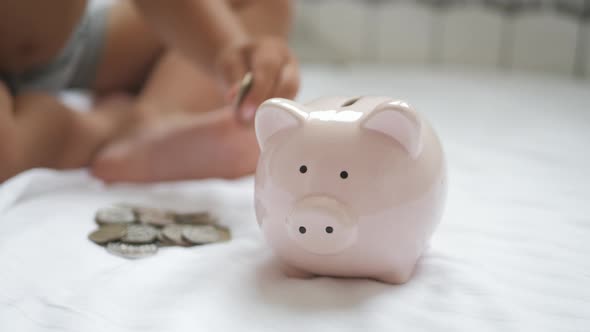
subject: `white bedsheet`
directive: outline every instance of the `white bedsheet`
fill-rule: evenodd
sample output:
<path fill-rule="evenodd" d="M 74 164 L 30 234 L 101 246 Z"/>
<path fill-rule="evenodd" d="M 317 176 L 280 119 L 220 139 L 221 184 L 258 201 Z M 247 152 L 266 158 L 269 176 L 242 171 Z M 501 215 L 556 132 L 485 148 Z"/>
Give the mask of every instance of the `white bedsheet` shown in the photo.
<path fill-rule="evenodd" d="M 105 186 L 82 170 L 66 172 L 36 170 L 23 173 L 0 186 L 0 331 L 429 331 L 590 331 L 590 83 L 549 77 L 494 73 L 439 71 L 424 69 L 347 68 L 306 66 L 301 101 L 329 94 L 384 94 L 407 99 L 429 118 L 443 140 L 450 167 L 450 189 L 446 214 L 413 280 L 400 287 L 364 280 L 337 280 L 326 278 L 299 280 L 284 278 L 257 229 L 252 204 L 252 177 L 234 181 L 213 180 L 147 185 L 123 185 Z M 131 261 L 113 256 L 85 238 L 94 227 L 93 214 L 97 208 L 123 201 L 187 210 L 210 209 L 233 230 L 234 240 L 228 243 L 197 248 L 164 248 L 153 258 Z"/>

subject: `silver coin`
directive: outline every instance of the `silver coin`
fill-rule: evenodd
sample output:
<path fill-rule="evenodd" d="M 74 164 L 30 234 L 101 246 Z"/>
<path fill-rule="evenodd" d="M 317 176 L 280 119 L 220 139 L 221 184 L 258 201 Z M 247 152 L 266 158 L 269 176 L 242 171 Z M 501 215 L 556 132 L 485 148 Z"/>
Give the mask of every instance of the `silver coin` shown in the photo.
<path fill-rule="evenodd" d="M 160 229 L 157 236 L 158 244 L 158 245 L 162 247 L 175 246 L 176 244 L 176 243 L 170 240 L 164 235 L 163 230 L 162 228 L 161 231 Z"/>
<path fill-rule="evenodd" d="M 107 245 L 106 250 L 110 253 L 122 257 L 130 259 L 134 259 L 143 258 L 155 255 L 158 251 L 158 247 L 154 244 L 129 244 L 118 242 L 112 242 Z"/>
<path fill-rule="evenodd" d="M 219 242 L 223 242 L 231 240 L 231 231 L 227 227 L 219 225 L 216 225 L 215 228 L 217 228 L 218 232 L 219 232 L 220 238 Z"/>
<path fill-rule="evenodd" d="M 127 226 L 124 224 L 107 224 L 99 226 L 101 227 L 89 234 L 88 238 L 92 241 L 98 244 L 102 245 L 113 241 L 117 241 L 126 235 L 127 230 Z"/>
<path fill-rule="evenodd" d="M 117 206 L 112 206 L 114 207 L 103 208 L 97 211 L 95 219 L 98 224 L 111 224 L 132 223 L 136 220 L 135 215 L 132 208 L 127 207 Z"/>
<path fill-rule="evenodd" d="M 158 226 L 162 226 L 174 223 L 175 217 L 173 213 L 168 211 L 152 208 L 138 208 L 140 207 L 134 209 L 138 216 L 138 220 L 143 224 L 149 224 Z"/>
<path fill-rule="evenodd" d="M 242 79 L 240 83 L 240 85 L 238 93 L 236 100 L 236 108 L 241 106 L 248 93 L 252 86 L 253 82 L 253 76 L 251 72 L 247 72 Z"/>
<path fill-rule="evenodd" d="M 247 96 L 253 84 L 253 76 L 251 72 L 247 72 L 244 76 L 240 84 L 239 90 L 237 94 L 236 101 L 234 107 L 234 112 L 239 122 L 244 122 L 243 115 L 239 113 L 239 110 Z"/>
<path fill-rule="evenodd" d="M 172 224 L 164 227 L 161 232 L 164 238 L 180 246 L 186 246 L 191 244 L 186 241 L 184 240 L 182 235 L 183 231 L 183 229 L 188 226 L 186 225 L 182 225 Z"/>
<path fill-rule="evenodd" d="M 199 225 L 201 226 L 193 225 L 188 225 L 182 229 L 182 237 L 191 243 L 196 244 L 204 244 L 217 242 L 221 240 L 221 236 L 218 230 L 214 227 L 210 225 Z"/>
<path fill-rule="evenodd" d="M 122 242 L 130 244 L 140 244 L 151 243 L 155 241 L 159 231 L 152 226 L 148 225 L 143 225 L 134 224 L 128 225 L 126 234 L 121 240 Z"/>
<path fill-rule="evenodd" d="M 208 212 L 197 212 L 195 213 L 176 213 L 174 217 L 176 223 L 182 224 L 199 225 L 213 225 L 217 223 L 217 219 L 213 218 Z"/>

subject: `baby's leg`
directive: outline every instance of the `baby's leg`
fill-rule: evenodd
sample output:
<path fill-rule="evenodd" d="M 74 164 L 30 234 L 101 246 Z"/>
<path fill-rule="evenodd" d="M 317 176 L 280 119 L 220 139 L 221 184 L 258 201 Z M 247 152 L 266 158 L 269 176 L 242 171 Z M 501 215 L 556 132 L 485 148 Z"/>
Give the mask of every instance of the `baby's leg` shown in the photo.
<path fill-rule="evenodd" d="M 100 153 L 93 165 L 94 174 L 108 181 L 149 181 L 212 177 L 233 178 L 251 173 L 255 168 L 258 155 L 258 149 L 253 129 L 237 123 L 231 108 L 222 96 L 222 89 L 217 78 L 204 68 L 197 68 L 182 57 L 169 51 L 159 62 L 142 91 L 138 106 L 144 117 L 143 124 L 132 134 L 109 146 Z M 241 1 L 236 10 L 244 25 L 254 34 L 286 36 L 290 22 L 287 1 L 267 0 L 269 1 Z"/>
<path fill-rule="evenodd" d="M 250 173 L 255 169 L 258 153 L 258 149 L 253 129 L 238 123 L 230 106 L 223 106 L 220 90 L 215 88 L 216 84 L 182 57 L 170 52 L 161 61 L 145 89 L 136 107 L 141 114 L 141 122 L 126 136 L 103 149 L 98 155 L 92 166 L 92 170 L 95 175 L 107 181 L 132 181 L 137 182 L 175 180 L 193 178 L 217 177 L 232 178 Z"/>
<path fill-rule="evenodd" d="M 105 29 L 105 37 L 100 59 L 96 73 L 96 78 L 92 85 L 93 90 L 99 94 L 106 95 L 123 91 L 137 93 L 143 85 L 163 52 L 163 47 L 152 31 L 136 10 L 132 1 L 118 1 L 110 8 Z"/>
<path fill-rule="evenodd" d="M 92 156 L 103 143 L 121 129 L 126 112 L 122 112 L 119 108 L 129 108 L 122 103 L 112 103 L 101 112 L 91 113 L 81 113 L 69 109 L 52 96 L 36 93 L 29 93 L 14 97 L 10 95 L 4 83 L 0 82 L 0 182 L 24 170 L 36 167 L 46 167 L 62 169 L 80 167 L 88 164 Z"/>
<path fill-rule="evenodd" d="M 124 102 L 103 104 L 100 108 L 104 111 L 90 114 L 76 112 L 63 105 L 57 98 L 41 93 L 21 93 L 15 96 L 9 92 L 5 83 L 0 80 L 0 182 L 24 170 L 35 167 L 68 168 L 88 165 L 94 152 L 124 126 L 122 122 L 128 112 L 120 112 Z M 0 71 L 3 77 L 18 75 L 30 69 L 50 63 L 61 51 L 68 41 L 84 13 L 85 1 L 72 0 L 47 3 L 29 0 L 0 1 Z"/>

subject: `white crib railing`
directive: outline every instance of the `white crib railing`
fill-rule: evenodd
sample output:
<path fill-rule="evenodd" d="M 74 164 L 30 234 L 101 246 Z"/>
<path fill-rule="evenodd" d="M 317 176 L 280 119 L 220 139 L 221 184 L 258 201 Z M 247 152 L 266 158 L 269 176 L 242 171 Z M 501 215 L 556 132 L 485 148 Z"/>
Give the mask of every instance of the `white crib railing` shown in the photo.
<path fill-rule="evenodd" d="M 332 63 L 365 62 L 408 64 L 434 64 L 438 65 L 461 64 L 519 70 L 528 70 L 550 72 L 586 78 L 590 76 L 590 0 L 355 0 L 326 0 L 322 1 L 300 0 L 296 2 L 296 21 L 291 43 L 303 62 L 328 62 Z"/>

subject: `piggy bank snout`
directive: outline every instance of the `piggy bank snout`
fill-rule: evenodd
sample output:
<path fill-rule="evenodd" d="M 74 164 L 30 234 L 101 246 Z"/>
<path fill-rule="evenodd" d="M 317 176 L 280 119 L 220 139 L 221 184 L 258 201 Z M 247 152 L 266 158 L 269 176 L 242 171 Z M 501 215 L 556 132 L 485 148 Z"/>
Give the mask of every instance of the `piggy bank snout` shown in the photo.
<path fill-rule="evenodd" d="M 311 253 L 325 255 L 338 253 L 354 244 L 357 238 L 357 231 L 356 218 L 345 205 L 332 198 L 325 196 L 309 196 L 298 201 L 292 211 L 287 218 L 286 226 L 290 237 L 295 243 L 305 250 Z"/>

